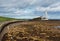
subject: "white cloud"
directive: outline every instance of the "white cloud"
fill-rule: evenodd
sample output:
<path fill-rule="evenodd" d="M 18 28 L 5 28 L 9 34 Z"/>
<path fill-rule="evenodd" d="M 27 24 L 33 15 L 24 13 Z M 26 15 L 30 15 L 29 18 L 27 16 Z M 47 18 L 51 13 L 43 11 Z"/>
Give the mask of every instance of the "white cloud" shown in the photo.
<path fill-rule="evenodd" d="M 30 13 L 30 11 L 24 10 L 18 10 L 14 13 L 19 14 Z"/>
<path fill-rule="evenodd" d="M 44 10 L 51 11 L 60 11 L 60 3 L 56 3 L 54 4 L 53 4 L 48 7 L 36 7 L 36 10 L 39 11 L 46 11 Z"/>
<path fill-rule="evenodd" d="M 14 15 L 14 14 L 17 15 L 26 15 L 27 16 L 31 14 L 31 15 L 35 15 L 32 13 L 35 11 L 39 11 L 43 12 L 47 9 L 49 11 L 60 11 L 60 0 L 0 0 L 0 7 L 5 7 L 2 9 L 0 9 L 0 11 L 6 12 L 10 12 L 7 14 L 11 15 L 9 14 Z M 5 13 L 4 12 L 4 14 L 5 14 Z"/>
<path fill-rule="evenodd" d="M 45 11 L 43 10 L 48 9 L 49 6 L 52 11 L 52 8 L 51 7 L 55 8 L 56 6 L 60 5 L 60 1 L 58 0 L 45 0 L 47 1 L 43 0 L 0 0 L 0 6 L 2 6 L 6 8 L 11 8 L 9 9 L 8 10 L 12 9 L 13 10 L 12 8 L 21 8 L 19 9 L 23 8 L 27 7 L 26 8 L 30 6 L 33 8 L 36 7 L 35 8 L 39 10 L 40 8 L 40 11 Z M 35 6 L 33 7 L 31 6 Z M 46 9 L 46 7 L 47 7 L 47 8 Z"/>
<path fill-rule="evenodd" d="M 36 7 L 35 9 L 38 11 L 44 12 L 47 8 L 43 7 Z"/>
<path fill-rule="evenodd" d="M 60 2 L 58 3 L 56 3 L 51 5 L 47 8 L 49 12 L 50 11 L 60 11 Z"/>
<path fill-rule="evenodd" d="M 53 8 L 54 7 L 60 6 L 60 2 L 56 3 L 55 3 L 49 6 L 49 7 Z"/>
<path fill-rule="evenodd" d="M 49 11 L 57 11 L 55 12 L 60 11 L 60 6 L 52 8 L 50 8 Z"/>

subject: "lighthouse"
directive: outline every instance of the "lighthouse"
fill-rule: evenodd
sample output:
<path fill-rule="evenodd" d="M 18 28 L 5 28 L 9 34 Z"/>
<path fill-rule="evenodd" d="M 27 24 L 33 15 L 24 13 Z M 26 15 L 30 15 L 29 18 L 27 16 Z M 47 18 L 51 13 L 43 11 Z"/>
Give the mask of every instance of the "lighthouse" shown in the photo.
<path fill-rule="evenodd" d="M 44 14 L 45 15 L 41 17 L 41 20 L 48 20 L 48 14 L 47 10 L 45 10 Z"/>
<path fill-rule="evenodd" d="M 45 17 L 46 19 L 44 20 L 48 20 L 48 13 L 46 9 L 45 13 Z"/>

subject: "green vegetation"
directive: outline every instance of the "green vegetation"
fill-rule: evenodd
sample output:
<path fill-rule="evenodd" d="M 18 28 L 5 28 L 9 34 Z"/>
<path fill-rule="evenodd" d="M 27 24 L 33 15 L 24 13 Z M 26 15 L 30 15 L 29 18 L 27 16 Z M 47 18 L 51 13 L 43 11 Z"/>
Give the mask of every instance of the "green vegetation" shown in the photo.
<path fill-rule="evenodd" d="M 0 16 L 0 22 L 7 21 L 14 20 L 18 20 L 14 18 L 2 17 Z"/>

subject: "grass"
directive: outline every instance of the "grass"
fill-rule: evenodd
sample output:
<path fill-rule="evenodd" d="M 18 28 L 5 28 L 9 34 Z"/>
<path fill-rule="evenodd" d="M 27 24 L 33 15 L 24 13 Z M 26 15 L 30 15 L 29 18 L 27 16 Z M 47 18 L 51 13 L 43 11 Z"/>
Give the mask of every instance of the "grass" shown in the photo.
<path fill-rule="evenodd" d="M 16 20 L 18 19 L 12 18 L 4 17 L 0 16 L 0 22 L 8 21 L 12 20 Z"/>

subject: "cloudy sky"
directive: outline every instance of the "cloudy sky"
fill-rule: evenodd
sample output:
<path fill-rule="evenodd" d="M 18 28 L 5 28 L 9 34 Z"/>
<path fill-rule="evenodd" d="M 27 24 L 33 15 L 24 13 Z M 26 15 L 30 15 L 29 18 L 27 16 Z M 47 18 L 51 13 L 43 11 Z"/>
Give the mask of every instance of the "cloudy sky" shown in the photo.
<path fill-rule="evenodd" d="M 48 18 L 51 19 L 60 19 L 60 0 L 0 0 L 0 16 L 2 16 L 14 18 L 27 19 L 31 18 L 29 19 L 37 17 L 42 16 L 46 13 L 44 13 L 47 9 L 48 13 Z"/>

